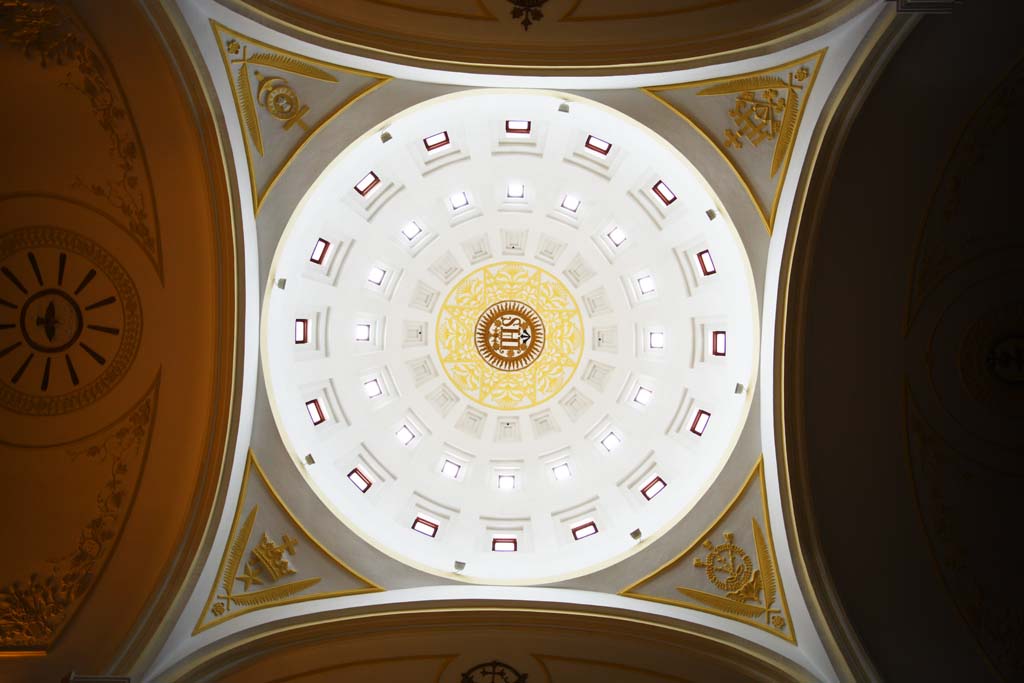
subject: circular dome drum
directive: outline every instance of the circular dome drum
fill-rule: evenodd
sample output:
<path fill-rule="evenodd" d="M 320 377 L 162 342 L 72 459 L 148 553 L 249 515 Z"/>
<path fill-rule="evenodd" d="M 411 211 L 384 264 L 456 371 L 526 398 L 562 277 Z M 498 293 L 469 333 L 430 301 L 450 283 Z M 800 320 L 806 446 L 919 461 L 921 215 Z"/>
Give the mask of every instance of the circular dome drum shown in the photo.
<path fill-rule="evenodd" d="M 728 458 L 750 409 L 750 387 L 756 375 L 758 340 L 756 297 L 748 258 L 727 213 L 705 181 L 677 150 L 639 123 L 600 104 L 556 92 L 479 90 L 434 99 L 403 112 L 350 145 L 320 175 L 294 213 L 276 251 L 264 300 L 262 358 L 270 400 L 283 440 L 313 491 L 338 518 L 368 543 L 412 567 L 459 580 L 500 584 L 535 584 L 580 576 L 626 558 L 640 548 L 631 531 L 654 539 L 675 525 L 705 492 Z"/>

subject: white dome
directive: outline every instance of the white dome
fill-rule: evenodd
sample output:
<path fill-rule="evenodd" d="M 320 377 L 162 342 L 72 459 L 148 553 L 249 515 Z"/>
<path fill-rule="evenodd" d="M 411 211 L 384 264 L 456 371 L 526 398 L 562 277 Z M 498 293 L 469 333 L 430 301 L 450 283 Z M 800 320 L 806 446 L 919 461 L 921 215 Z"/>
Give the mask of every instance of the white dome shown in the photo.
<path fill-rule="evenodd" d="M 642 125 L 600 104 L 550 92 L 485 90 L 443 97 L 408 110 L 351 145 L 322 174 L 295 211 L 277 249 L 265 300 L 262 353 L 265 376 L 278 427 L 297 464 L 312 456 L 316 467 L 299 467 L 316 493 L 341 521 L 382 551 L 417 568 L 451 577 L 455 562 L 466 563 L 457 578 L 482 583 L 527 584 L 578 576 L 622 559 L 638 548 L 633 529 L 650 539 L 665 532 L 689 511 L 725 464 L 746 418 L 757 361 L 757 307 L 749 262 L 734 227 L 708 185 L 679 152 Z"/>

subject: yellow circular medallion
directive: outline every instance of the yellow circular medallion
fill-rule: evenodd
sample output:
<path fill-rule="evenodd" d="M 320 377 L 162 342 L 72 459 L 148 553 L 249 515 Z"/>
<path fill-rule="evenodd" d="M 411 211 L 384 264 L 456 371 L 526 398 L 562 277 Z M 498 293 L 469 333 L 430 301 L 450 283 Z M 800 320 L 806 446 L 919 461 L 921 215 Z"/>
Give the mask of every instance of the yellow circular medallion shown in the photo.
<path fill-rule="evenodd" d="M 441 307 L 437 320 L 436 348 L 441 364 L 450 380 L 467 397 L 489 408 L 512 410 L 532 407 L 553 397 L 568 383 L 580 362 L 583 348 L 583 321 L 574 297 L 557 277 L 533 265 L 516 262 L 501 262 L 482 267 L 470 273 L 452 288 Z"/>

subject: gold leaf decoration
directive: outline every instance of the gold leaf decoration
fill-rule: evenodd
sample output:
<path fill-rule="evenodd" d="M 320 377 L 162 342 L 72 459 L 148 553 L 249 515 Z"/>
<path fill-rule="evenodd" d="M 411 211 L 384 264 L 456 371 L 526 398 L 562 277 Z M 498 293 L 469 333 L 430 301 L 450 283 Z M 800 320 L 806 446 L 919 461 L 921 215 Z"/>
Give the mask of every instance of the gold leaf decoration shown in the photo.
<path fill-rule="evenodd" d="M 699 91 L 698 95 L 704 96 L 711 95 L 732 94 L 755 90 L 771 88 L 786 88 L 786 81 L 778 77 L 772 76 L 753 76 L 755 77 L 740 78 L 705 88 Z"/>
<path fill-rule="evenodd" d="M 749 619 L 758 619 L 764 614 L 765 610 L 762 606 L 747 604 L 728 598 L 698 590 L 685 587 L 677 587 L 678 591 L 686 596 L 703 603 L 720 611 Z"/>
<path fill-rule="evenodd" d="M 764 600 L 766 607 L 771 607 L 774 603 L 776 596 L 778 583 L 775 567 L 771 557 L 771 553 L 767 542 L 756 519 L 751 522 L 760 573 L 761 582 L 764 593 Z"/>
<path fill-rule="evenodd" d="M 221 584 L 225 592 L 229 594 L 232 592 L 235 579 L 246 547 L 249 541 L 258 506 L 253 506 L 241 528 L 232 541 L 221 577 Z"/>
<path fill-rule="evenodd" d="M 251 592 L 232 595 L 231 602 L 248 607 L 257 607 L 272 604 L 297 593 L 320 582 L 320 578 L 314 577 Z"/>
<path fill-rule="evenodd" d="M 777 133 L 777 142 L 771 162 L 770 174 L 773 178 L 780 168 L 788 153 L 796 133 L 798 113 L 800 108 L 799 94 L 793 89 L 788 96 L 782 120 Z"/>
<path fill-rule="evenodd" d="M 261 131 L 256 116 L 256 110 L 247 68 L 243 65 L 238 74 L 236 84 L 236 97 L 240 113 L 254 145 L 260 154 L 264 153 Z"/>
<path fill-rule="evenodd" d="M 768 632 L 793 644 L 797 642 L 774 550 L 762 457 L 756 464 L 746 481 L 716 520 L 681 553 L 651 573 L 621 591 L 620 595 L 693 609 L 735 620 Z M 730 528 L 749 528 L 749 534 L 735 534 Z"/>
<path fill-rule="evenodd" d="M 313 65 L 285 55 L 269 53 L 256 53 L 247 58 L 248 64 L 264 65 L 295 74 L 330 82 L 337 82 L 336 78 L 327 72 Z"/>
<path fill-rule="evenodd" d="M 379 586 L 358 574 L 325 548 L 302 527 L 276 492 L 250 451 L 247 458 L 236 508 L 218 570 L 217 578 L 210 587 L 209 596 L 193 631 L 193 635 L 251 611 L 316 599 L 340 597 L 382 590 Z M 251 481 L 262 490 L 260 504 L 246 505 Z M 312 593 L 308 589 L 325 582 L 324 575 L 334 586 L 326 592 Z M 280 544 L 274 541 L 270 532 L 254 533 L 256 526 L 280 530 Z M 322 576 L 291 579 L 304 571 L 310 574 L 314 571 Z M 326 575 L 321 573 L 332 565 L 336 570 Z M 268 498 L 274 502 L 265 504 Z"/>

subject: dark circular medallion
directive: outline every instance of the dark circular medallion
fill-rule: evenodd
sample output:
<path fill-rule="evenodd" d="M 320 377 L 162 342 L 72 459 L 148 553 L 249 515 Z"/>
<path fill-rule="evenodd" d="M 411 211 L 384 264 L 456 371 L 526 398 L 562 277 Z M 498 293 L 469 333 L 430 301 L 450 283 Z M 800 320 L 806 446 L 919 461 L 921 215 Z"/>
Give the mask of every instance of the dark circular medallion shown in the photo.
<path fill-rule="evenodd" d="M 502 371 L 519 371 L 531 365 L 540 355 L 544 348 L 545 336 L 543 321 L 531 306 L 519 301 L 507 300 L 491 305 L 478 318 L 475 328 L 475 345 L 479 354 L 488 365 Z"/>
<path fill-rule="evenodd" d="M 84 325 L 81 308 L 73 298 L 60 289 L 46 289 L 32 294 L 22 306 L 20 317 L 20 328 L 26 344 L 34 350 L 45 353 L 59 353 L 71 347 L 78 339 L 82 332 Z"/>

